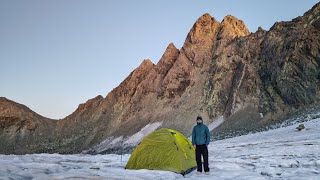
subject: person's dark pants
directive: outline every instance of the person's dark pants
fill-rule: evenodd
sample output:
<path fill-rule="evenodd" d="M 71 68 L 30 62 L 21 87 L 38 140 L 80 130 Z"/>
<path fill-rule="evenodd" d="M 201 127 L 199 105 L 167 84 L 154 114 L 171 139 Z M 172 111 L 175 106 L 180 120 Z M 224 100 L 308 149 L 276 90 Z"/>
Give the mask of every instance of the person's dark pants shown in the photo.
<path fill-rule="evenodd" d="M 207 145 L 203 144 L 205 145 L 196 145 L 196 151 L 195 149 L 196 154 L 197 170 L 197 171 L 202 172 L 202 166 L 201 155 L 203 156 L 204 164 L 203 163 L 204 167 L 204 171 L 207 172 L 209 172 L 208 161 L 208 150 Z"/>

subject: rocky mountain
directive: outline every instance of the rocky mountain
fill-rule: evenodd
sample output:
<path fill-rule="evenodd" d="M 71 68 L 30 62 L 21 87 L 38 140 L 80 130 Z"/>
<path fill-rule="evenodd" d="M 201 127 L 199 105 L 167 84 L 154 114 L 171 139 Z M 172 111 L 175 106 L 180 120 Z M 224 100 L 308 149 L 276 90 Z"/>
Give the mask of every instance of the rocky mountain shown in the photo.
<path fill-rule="evenodd" d="M 0 97 L 0 152 L 5 154 L 10 153 L 15 153 L 19 154 L 24 153 L 33 153 L 33 147 L 36 143 L 38 149 L 46 149 L 46 147 L 44 139 L 49 140 L 53 136 L 54 132 L 52 128 L 53 126 L 54 128 L 57 121 L 45 118 L 37 114 L 24 105 L 16 103 L 3 97 Z"/>
<path fill-rule="evenodd" d="M 145 60 L 117 87 L 110 92 L 106 97 L 98 96 L 80 105 L 72 114 L 61 120 L 57 121 L 47 119 L 36 114 L 26 107 L 4 98 L 0 98 L 0 153 L 17 153 L 44 152 L 77 153 L 84 151 L 90 153 L 113 152 L 123 148 L 127 150 L 136 145 L 144 135 L 160 127 L 167 127 L 176 129 L 189 136 L 195 121 L 194 117 L 199 114 L 203 115 L 206 123 L 210 125 L 214 137 L 218 135 L 259 129 L 278 121 L 304 108 L 317 105 L 320 97 L 320 2 L 310 10 L 303 15 L 287 22 L 277 22 L 267 31 L 260 28 L 254 33 L 250 33 L 241 20 L 229 15 L 219 22 L 208 14 L 201 16 L 195 23 L 188 34 L 183 46 L 180 50 L 170 43 L 158 63 L 154 64 L 149 60 Z"/>

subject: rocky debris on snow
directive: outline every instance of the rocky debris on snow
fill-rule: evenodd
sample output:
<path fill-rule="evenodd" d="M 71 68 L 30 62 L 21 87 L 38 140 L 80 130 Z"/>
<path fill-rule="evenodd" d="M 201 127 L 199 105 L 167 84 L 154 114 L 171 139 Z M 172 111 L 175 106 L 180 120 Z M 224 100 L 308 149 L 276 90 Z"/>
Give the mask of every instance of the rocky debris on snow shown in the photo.
<path fill-rule="evenodd" d="M 304 124 L 300 124 L 296 129 L 299 131 L 306 129 L 305 128 Z"/>

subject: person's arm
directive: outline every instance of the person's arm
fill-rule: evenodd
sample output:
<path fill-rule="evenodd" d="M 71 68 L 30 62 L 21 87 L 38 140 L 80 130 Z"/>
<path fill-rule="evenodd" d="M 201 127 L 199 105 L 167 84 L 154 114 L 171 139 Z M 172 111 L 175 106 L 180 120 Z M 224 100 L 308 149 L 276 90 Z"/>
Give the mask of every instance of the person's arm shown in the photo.
<path fill-rule="evenodd" d="M 210 142 L 210 132 L 207 126 L 206 131 L 206 144 L 207 146 Z"/>
<path fill-rule="evenodd" d="M 192 135 L 192 145 L 195 146 L 195 141 L 196 137 L 195 128 L 193 126 Z"/>

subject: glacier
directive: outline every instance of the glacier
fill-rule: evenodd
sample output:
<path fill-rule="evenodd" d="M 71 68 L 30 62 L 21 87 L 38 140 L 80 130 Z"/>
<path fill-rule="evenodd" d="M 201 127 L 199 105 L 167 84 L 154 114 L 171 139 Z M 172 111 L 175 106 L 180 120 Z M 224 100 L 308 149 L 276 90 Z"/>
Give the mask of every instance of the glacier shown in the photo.
<path fill-rule="evenodd" d="M 47 179 L 92 179 L 125 180 L 164 179 L 168 180 L 173 179 L 230 179 L 245 180 L 252 179 L 256 180 L 261 179 L 320 179 L 320 118 L 304 122 L 306 129 L 302 131 L 296 131 L 297 124 L 257 133 L 221 140 L 211 142 L 209 146 L 209 159 L 210 175 L 196 175 L 195 170 L 184 177 L 182 175 L 167 171 L 149 170 L 127 170 L 124 168 L 131 154 L 120 155 L 112 154 L 99 155 L 77 154 L 72 155 L 50 154 L 5 155 L 0 155 L 0 179 L 3 180 L 15 179 L 19 180 L 32 179 L 38 180 Z"/>

